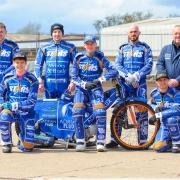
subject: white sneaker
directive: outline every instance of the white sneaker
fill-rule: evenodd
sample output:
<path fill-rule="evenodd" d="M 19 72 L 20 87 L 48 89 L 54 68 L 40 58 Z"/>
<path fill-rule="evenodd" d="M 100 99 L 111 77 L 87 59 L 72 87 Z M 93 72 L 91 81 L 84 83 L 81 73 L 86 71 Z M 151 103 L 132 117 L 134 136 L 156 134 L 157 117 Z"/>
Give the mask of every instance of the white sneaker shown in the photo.
<path fill-rule="evenodd" d="M 97 151 L 100 152 L 104 152 L 105 151 L 105 147 L 104 144 L 97 144 Z"/>
<path fill-rule="evenodd" d="M 77 142 L 76 146 L 76 150 L 77 152 L 81 152 L 85 151 L 86 147 L 85 143 L 83 142 Z"/>

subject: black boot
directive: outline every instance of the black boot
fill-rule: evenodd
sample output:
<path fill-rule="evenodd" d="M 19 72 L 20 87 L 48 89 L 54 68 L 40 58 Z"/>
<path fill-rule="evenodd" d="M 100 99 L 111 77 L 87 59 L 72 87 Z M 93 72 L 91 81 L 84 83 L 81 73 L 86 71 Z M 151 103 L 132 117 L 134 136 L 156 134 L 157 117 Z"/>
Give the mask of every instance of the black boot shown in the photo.
<path fill-rule="evenodd" d="M 115 141 L 111 140 L 108 144 L 107 143 L 105 147 L 108 148 L 117 148 L 118 146 L 118 145 Z"/>
<path fill-rule="evenodd" d="M 180 153 L 180 144 L 172 144 L 172 152 L 175 153 Z"/>
<path fill-rule="evenodd" d="M 2 152 L 5 153 L 11 153 L 12 151 L 12 145 L 10 144 L 6 145 L 3 145 L 2 148 Z"/>

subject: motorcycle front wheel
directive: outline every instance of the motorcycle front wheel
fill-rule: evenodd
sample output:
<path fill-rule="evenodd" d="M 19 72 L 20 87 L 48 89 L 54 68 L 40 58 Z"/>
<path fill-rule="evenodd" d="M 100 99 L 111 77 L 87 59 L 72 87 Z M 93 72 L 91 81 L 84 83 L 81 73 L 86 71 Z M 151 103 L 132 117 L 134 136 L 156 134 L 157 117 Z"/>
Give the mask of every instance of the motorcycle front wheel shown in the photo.
<path fill-rule="evenodd" d="M 155 139 L 157 132 L 159 128 L 159 122 L 156 122 L 155 125 L 149 125 L 148 120 L 155 113 L 151 106 L 143 102 L 139 101 L 130 101 L 125 104 L 126 105 L 122 104 L 120 105 L 115 107 L 113 113 L 110 124 L 111 132 L 117 143 L 126 149 L 133 150 L 144 150 L 149 148 L 153 143 Z"/>

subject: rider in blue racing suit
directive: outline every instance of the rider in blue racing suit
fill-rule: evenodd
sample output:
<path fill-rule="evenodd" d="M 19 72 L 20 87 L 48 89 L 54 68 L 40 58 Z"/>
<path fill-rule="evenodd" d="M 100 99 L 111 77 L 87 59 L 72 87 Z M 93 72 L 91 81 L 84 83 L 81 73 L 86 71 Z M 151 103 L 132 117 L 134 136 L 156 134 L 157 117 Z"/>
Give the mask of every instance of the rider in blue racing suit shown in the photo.
<path fill-rule="evenodd" d="M 42 93 L 44 89 L 45 91 L 45 97 L 49 99 L 50 98 L 60 98 L 62 93 L 68 88 L 70 88 L 74 84 L 70 84 L 69 69 L 70 63 L 72 63 L 77 51 L 74 45 L 62 40 L 62 37 L 64 33 L 63 25 L 59 24 L 54 24 L 51 26 L 51 30 L 52 40 L 48 44 L 44 46 L 39 49 L 36 57 L 35 66 L 35 75 L 37 78 L 39 82 L 39 89 Z M 43 85 L 42 76 L 42 72 L 44 63 L 46 63 L 45 74 L 44 84 Z"/>
<path fill-rule="evenodd" d="M 163 111 L 161 112 L 155 113 L 155 115 L 150 118 L 149 121 L 150 124 L 154 124 L 156 122 L 154 121 L 160 120 L 160 124 L 161 123 L 168 128 L 172 142 L 172 152 L 176 153 L 180 153 L 180 91 L 177 90 L 177 92 L 174 96 L 174 104 L 171 104 L 171 106 L 169 108 L 161 110 Z M 166 148 L 164 149 L 161 150 L 163 151 L 167 150 Z"/>
<path fill-rule="evenodd" d="M 20 52 L 15 54 L 13 60 L 13 65 L 16 68 L 5 75 L 0 86 L 0 97 L 2 97 L 4 101 L 2 105 L 3 110 L 1 111 L 0 118 L 0 127 L 2 142 L 3 147 L 2 148 L 3 153 L 10 153 L 12 150 L 11 124 L 17 120 L 20 128 L 20 136 L 19 134 L 20 142 L 18 148 L 23 151 L 28 152 L 32 151 L 33 147 L 34 137 L 34 113 L 35 115 L 34 108 L 37 99 L 38 87 L 38 81 L 34 75 L 26 71 L 26 63 L 27 59 L 25 55 Z"/>
<path fill-rule="evenodd" d="M 120 83 L 126 83 L 125 90 L 126 88 L 125 95 L 127 97 L 133 96 L 137 97 L 142 98 L 146 100 L 147 98 L 146 74 L 147 75 L 151 73 L 153 62 L 152 52 L 149 46 L 145 43 L 138 40 L 140 34 L 139 27 L 136 25 L 132 25 L 134 26 L 131 26 L 128 33 L 129 41 L 129 42 L 120 46 L 117 57 L 116 62 L 116 68 L 118 71 L 119 75 L 122 79 L 121 78 Z M 138 140 L 139 144 L 142 144 L 146 142 L 148 133 L 148 123 L 147 112 L 142 112 L 144 113 L 143 120 L 142 117 L 139 123 L 140 125 L 140 129 L 138 132 Z M 111 141 L 107 144 L 106 145 L 107 148 L 114 148 L 118 146 L 111 134 Z M 137 113 L 137 116 L 140 116 L 140 113 Z"/>
<path fill-rule="evenodd" d="M 6 27 L 3 23 L 0 23 L 0 82 L 2 81 L 4 74 L 5 70 L 6 70 L 11 66 L 13 57 L 15 53 L 17 53 L 19 50 L 18 45 L 14 42 L 5 38 L 7 32 Z"/>
<path fill-rule="evenodd" d="M 169 108 L 173 105 L 174 105 L 174 100 L 177 101 L 177 90 L 171 87 L 168 87 L 168 84 L 169 78 L 166 73 L 158 73 L 156 76 L 156 83 L 158 86 L 157 88 L 152 91 L 150 95 L 151 99 L 151 103 L 153 108 L 154 108 L 156 113 L 159 112 L 161 112 L 168 109 Z M 160 152 L 164 152 L 170 149 L 171 147 L 172 142 L 171 137 L 167 124 L 162 123 L 161 122 L 160 127 L 156 136 L 155 142 L 153 148 L 155 151 Z"/>
<path fill-rule="evenodd" d="M 84 44 L 86 51 L 81 53 L 77 54 L 73 63 L 72 74 L 72 79 L 76 86 L 75 89 L 74 103 L 73 112 L 73 117 L 75 121 L 76 141 L 77 142 L 76 147 L 76 151 L 84 151 L 86 147 L 85 141 L 84 122 L 86 107 L 87 102 L 91 102 L 93 107 L 93 111 L 95 115 L 97 121 L 96 122 L 97 132 L 96 136 L 97 140 L 97 151 L 104 151 L 104 148 L 106 136 L 106 112 L 104 102 L 104 94 L 101 83 L 117 75 L 117 72 L 106 58 L 102 52 L 96 50 L 96 39 L 91 36 L 86 36 L 84 40 Z M 102 76 L 103 71 L 104 67 L 108 72 Z"/>

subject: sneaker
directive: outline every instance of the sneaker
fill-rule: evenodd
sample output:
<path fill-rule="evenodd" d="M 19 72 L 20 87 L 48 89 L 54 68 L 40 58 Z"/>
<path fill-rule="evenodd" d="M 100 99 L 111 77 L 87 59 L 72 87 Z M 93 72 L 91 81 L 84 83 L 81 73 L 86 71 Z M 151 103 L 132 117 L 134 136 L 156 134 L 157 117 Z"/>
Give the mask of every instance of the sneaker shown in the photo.
<path fill-rule="evenodd" d="M 77 142 L 76 145 L 76 150 L 77 152 L 81 152 L 85 151 L 86 147 L 85 143 L 83 142 Z"/>
<path fill-rule="evenodd" d="M 180 153 L 180 144 L 172 144 L 172 152 L 175 153 Z"/>
<path fill-rule="evenodd" d="M 6 145 L 3 145 L 2 150 L 3 153 L 11 153 L 12 151 L 12 145 L 10 144 Z"/>
<path fill-rule="evenodd" d="M 96 147 L 98 152 L 104 152 L 105 150 L 105 145 L 102 143 L 97 143 L 97 146 Z"/>
<path fill-rule="evenodd" d="M 118 145 L 115 141 L 111 140 L 107 145 L 106 143 L 106 148 L 110 148 L 108 149 L 113 148 L 117 148 L 118 146 Z"/>

